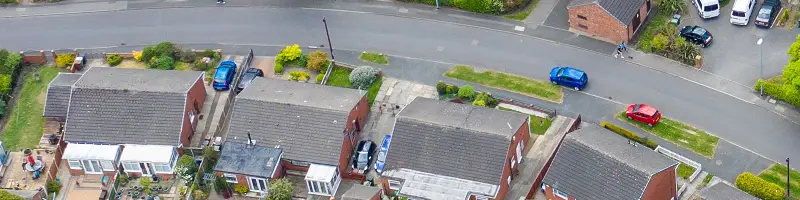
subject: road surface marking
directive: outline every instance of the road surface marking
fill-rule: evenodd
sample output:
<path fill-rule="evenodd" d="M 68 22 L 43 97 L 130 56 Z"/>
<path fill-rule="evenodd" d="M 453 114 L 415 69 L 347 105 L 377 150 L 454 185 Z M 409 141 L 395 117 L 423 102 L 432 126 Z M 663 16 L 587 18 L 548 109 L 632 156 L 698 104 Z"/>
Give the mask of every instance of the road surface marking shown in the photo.
<path fill-rule="evenodd" d="M 775 108 L 778 112 L 784 113 L 786 109 L 785 107 L 780 105 L 776 105 Z"/>
<path fill-rule="evenodd" d="M 410 11 L 408 9 L 404 8 L 400 8 L 399 11 L 401 13 L 407 13 Z"/>
<path fill-rule="evenodd" d="M 16 11 L 21 12 L 25 12 L 27 8 L 16 8 Z"/>
<path fill-rule="evenodd" d="M 582 91 L 576 91 L 576 92 L 587 95 L 598 98 L 598 99 L 602 99 L 607 101 L 621 105 L 627 105 L 623 103 L 618 101 L 597 95 Z"/>
<path fill-rule="evenodd" d="M 312 10 L 326 11 L 343 12 L 353 13 L 366 14 L 372 14 L 369 12 L 356 11 L 348 10 L 334 9 L 316 8 L 312 8 L 304 7 L 299 9 Z"/>
<path fill-rule="evenodd" d="M 442 46 L 438 46 L 437 49 L 437 51 L 442 52 L 444 49 L 444 47 Z"/>
<path fill-rule="evenodd" d="M 524 31 L 525 29 L 525 27 L 521 26 L 515 26 L 514 30 L 519 31 Z"/>
<path fill-rule="evenodd" d="M 474 45 L 478 45 L 479 41 L 477 40 L 472 40 L 471 44 Z"/>

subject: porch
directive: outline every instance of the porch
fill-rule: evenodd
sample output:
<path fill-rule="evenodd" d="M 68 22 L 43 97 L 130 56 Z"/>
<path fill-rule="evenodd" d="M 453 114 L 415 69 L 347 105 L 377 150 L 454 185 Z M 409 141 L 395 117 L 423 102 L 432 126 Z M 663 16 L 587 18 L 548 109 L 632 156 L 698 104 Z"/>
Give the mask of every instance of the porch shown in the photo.
<path fill-rule="evenodd" d="M 67 161 L 70 170 L 70 174 L 74 175 L 93 174 L 106 174 L 110 176 L 114 174 L 118 166 L 116 161 L 121 149 L 119 145 L 107 145 L 85 144 L 68 144 L 62 156 L 62 159 Z"/>
<path fill-rule="evenodd" d="M 124 150 L 120 157 L 120 162 L 124 170 L 129 176 L 136 177 L 148 177 L 157 176 L 162 178 L 169 179 L 172 177 L 174 167 L 178 158 L 178 155 L 175 147 L 171 146 L 157 145 L 125 145 Z"/>

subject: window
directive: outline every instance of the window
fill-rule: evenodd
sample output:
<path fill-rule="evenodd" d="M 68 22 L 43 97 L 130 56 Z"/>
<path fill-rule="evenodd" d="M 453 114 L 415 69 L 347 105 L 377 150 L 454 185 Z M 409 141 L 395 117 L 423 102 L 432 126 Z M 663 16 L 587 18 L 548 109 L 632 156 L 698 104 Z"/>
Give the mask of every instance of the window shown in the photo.
<path fill-rule="evenodd" d="M 582 24 L 578 24 L 578 25 L 580 28 L 588 30 L 588 27 L 587 26 Z"/>
<path fill-rule="evenodd" d="M 82 160 L 83 168 L 86 173 L 100 173 L 103 171 L 101 170 L 99 161 L 95 160 Z"/>
<path fill-rule="evenodd" d="M 191 111 L 190 113 L 189 111 L 190 124 L 194 124 L 195 120 L 195 115 L 196 117 L 195 111 Z"/>
<path fill-rule="evenodd" d="M 587 20 L 587 17 L 586 17 L 582 15 L 578 15 L 576 16 L 580 19 Z"/>
<path fill-rule="evenodd" d="M 160 173 L 172 173 L 172 171 L 171 164 L 165 163 L 161 163 L 157 164 L 153 164 L 153 169 L 154 167 L 155 172 Z"/>
<path fill-rule="evenodd" d="M 507 179 L 507 184 L 510 185 L 511 181 L 511 176 L 508 176 Z"/>
<path fill-rule="evenodd" d="M 510 163 L 512 170 L 515 166 L 516 162 L 515 160 L 516 160 L 514 156 L 512 156 L 512 157 L 509 162 L 510 162 Z"/>
<path fill-rule="evenodd" d="M 80 161 L 76 160 L 68 160 L 69 168 L 72 169 L 82 169 L 81 166 L 81 165 Z"/>
<path fill-rule="evenodd" d="M 329 195 L 331 194 L 331 190 L 330 185 L 326 184 L 328 183 L 313 181 L 307 181 L 307 184 L 309 193 L 324 194 Z"/>
<path fill-rule="evenodd" d="M 566 193 L 560 191 L 554 188 L 553 189 L 553 194 L 554 194 L 559 197 L 566 199 L 568 198 Z"/>
<path fill-rule="evenodd" d="M 103 160 L 102 162 L 101 160 L 101 165 L 104 171 L 113 171 L 115 170 L 114 165 L 112 161 Z"/>
<path fill-rule="evenodd" d="M 141 170 L 139 163 L 132 163 L 124 162 L 123 165 L 124 169 L 128 172 L 140 172 Z"/>
<path fill-rule="evenodd" d="M 236 175 L 232 174 L 226 174 L 228 173 L 224 174 L 225 180 L 226 178 L 226 182 L 233 183 L 238 183 L 238 179 L 237 179 Z"/>
<path fill-rule="evenodd" d="M 307 162 L 300 161 L 290 160 L 290 162 L 292 165 L 299 166 L 309 166 L 309 163 Z"/>
<path fill-rule="evenodd" d="M 262 192 L 266 193 L 268 190 L 267 183 L 265 179 L 252 177 L 248 177 L 249 181 L 249 187 L 251 191 Z"/>

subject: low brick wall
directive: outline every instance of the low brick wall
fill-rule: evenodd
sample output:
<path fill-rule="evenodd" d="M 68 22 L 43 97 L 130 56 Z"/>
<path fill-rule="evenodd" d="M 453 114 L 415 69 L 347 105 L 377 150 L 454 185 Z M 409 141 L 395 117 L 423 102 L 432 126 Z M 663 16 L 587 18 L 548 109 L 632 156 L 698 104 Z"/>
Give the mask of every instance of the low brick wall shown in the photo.
<path fill-rule="evenodd" d="M 46 64 L 47 62 L 47 57 L 44 51 L 37 51 L 39 52 L 31 51 L 27 52 L 23 51 L 19 52 L 22 58 L 22 62 L 25 64 Z"/>

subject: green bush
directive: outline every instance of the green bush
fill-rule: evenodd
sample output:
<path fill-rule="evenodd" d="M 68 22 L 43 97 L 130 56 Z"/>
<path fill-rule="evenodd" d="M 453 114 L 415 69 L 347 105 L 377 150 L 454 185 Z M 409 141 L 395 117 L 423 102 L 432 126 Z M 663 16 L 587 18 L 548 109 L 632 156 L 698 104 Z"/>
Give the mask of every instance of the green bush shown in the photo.
<path fill-rule="evenodd" d="M 447 84 L 441 81 L 439 81 L 438 83 L 437 81 L 436 89 L 439 95 L 443 95 L 447 94 Z"/>
<path fill-rule="evenodd" d="M 317 75 L 316 78 L 316 83 L 322 83 L 323 80 L 325 75 L 324 73 L 321 73 Z"/>
<path fill-rule="evenodd" d="M 297 71 L 292 71 L 294 72 L 290 72 L 290 75 L 289 80 L 294 81 L 304 81 L 309 79 L 310 77 L 309 73 Z"/>
<path fill-rule="evenodd" d="M 636 133 L 630 131 L 623 128 L 604 121 L 605 122 L 601 122 L 601 126 L 624 137 L 646 146 L 652 149 L 654 149 L 658 146 L 655 142 L 648 139 L 647 138 L 638 136 Z"/>
<path fill-rule="evenodd" d="M 353 70 L 349 76 L 349 80 L 354 88 L 363 89 L 368 89 L 377 78 L 378 70 L 375 69 L 369 66 L 360 66 Z"/>
<path fill-rule="evenodd" d="M 275 59 L 277 64 L 278 63 L 283 63 L 281 64 L 288 62 L 293 61 L 298 58 L 302 55 L 302 51 L 297 43 L 293 45 L 287 46 L 277 54 Z"/>
<path fill-rule="evenodd" d="M 107 61 L 110 66 L 114 66 L 118 65 L 122 62 L 122 58 L 118 55 L 116 54 L 112 54 L 107 56 Z"/>
<path fill-rule="evenodd" d="M 482 100 L 477 100 L 473 101 L 472 105 L 476 106 L 485 107 L 486 107 L 486 102 Z"/>
<path fill-rule="evenodd" d="M 503 4 L 495 0 L 454 0 L 455 7 L 466 10 L 479 13 L 488 13 L 497 14 L 503 11 Z"/>
<path fill-rule="evenodd" d="M 756 197 L 760 198 L 764 200 L 782 200 L 784 197 L 784 189 L 776 184 L 767 181 L 749 172 L 745 172 L 737 176 L 736 183 L 736 187 Z"/>
<path fill-rule="evenodd" d="M 71 66 L 73 63 L 76 57 L 74 54 L 70 53 L 65 53 L 63 54 L 58 54 L 56 58 L 56 62 L 59 67 L 64 67 Z"/>
<path fill-rule="evenodd" d="M 190 49 L 184 50 L 177 49 L 177 57 L 176 59 L 182 62 L 187 62 L 185 63 L 193 62 L 197 57 L 195 53 L 191 50 Z"/>
<path fill-rule="evenodd" d="M 46 187 L 47 191 L 52 191 L 57 193 L 61 191 L 60 190 L 62 186 L 60 183 L 53 180 L 46 182 Z"/>
<path fill-rule="evenodd" d="M 275 63 L 274 70 L 274 71 L 276 74 L 280 74 L 283 73 L 284 69 L 284 67 L 283 63 Z"/>
<path fill-rule="evenodd" d="M 11 92 L 11 88 L 12 84 L 11 75 L 0 74 L 0 95 L 4 94 L 8 94 Z"/>
<path fill-rule="evenodd" d="M 205 49 L 203 53 L 203 57 L 207 57 L 211 58 L 215 60 L 220 60 L 221 56 L 220 53 L 214 50 L 210 49 Z"/>
<path fill-rule="evenodd" d="M 323 66 L 327 65 L 329 61 L 328 58 L 328 53 L 327 53 L 320 51 L 314 51 L 308 55 L 306 66 L 308 70 L 315 71 L 320 71 L 323 67 Z"/>
<path fill-rule="evenodd" d="M 173 60 L 176 58 L 176 54 L 181 50 L 172 43 L 170 42 L 161 42 L 154 47 L 155 55 L 155 56 L 164 57 L 166 56 L 172 58 Z"/>
<path fill-rule="evenodd" d="M 494 107 L 498 105 L 499 104 L 499 100 L 493 97 L 489 94 L 485 92 L 481 92 L 477 94 L 475 98 L 475 101 L 481 101 L 485 102 L 486 106 L 489 107 Z"/>
<path fill-rule="evenodd" d="M 175 63 L 173 58 L 168 56 L 163 56 L 159 57 L 154 57 L 154 58 L 149 67 L 152 69 L 167 70 L 172 70 L 174 69 L 174 65 Z"/>
<path fill-rule="evenodd" d="M 458 92 L 458 97 L 465 100 L 472 100 L 475 94 L 475 92 L 472 86 L 468 85 L 465 85 L 459 89 Z"/>
<path fill-rule="evenodd" d="M 296 63 L 297 65 L 302 67 L 303 66 L 307 66 L 308 64 L 308 56 L 304 54 L 301 54 L 299 58 L 296 61 Z"/>
<path fill-rule="evenodd" d="M 18 1 L 16 0 L 0 0 L 0 6 L 13 5 L 19 4 L 18 3 Z"/>
<path fill-rule="evenodd" d="M 660 52 L 664 51 L 666 48 L 669 42 L 669 38 L 667 36 L 660 34 L 659 34 L 655 36 L 652 41 L 652 47 L 653 47 L 655 51 Z"/>
<path fill-rule="evenodd" d="M 778 99 L 785 99 L 784 95 L 785 93 L 782 85 L 767 81 L 763 81 L 762 79 L 759 79 L 755 85 L 754 84 L 753 88 L 755 91 L 760 92 L 761 86 L 763 83 L 763 87 L 764 93 Z"/>
<path fill-rule="evenodd" d="M 5 58 L 5 63 L 0 63 L 0 74 L 7 74 L 16 76 L 15 72 L 19 66 L 20 63 L 22 59 L 21 55 L 17 53 L 10 53 L 5 56 L 7 57 L 0 57 L 0 61 L 2 61 L 2 58 Z"/>
<path fill-rule="evenodd" d="M 148 47 L 144 47 L 142 51 L 141 61 L 145 62 L 149 62 L 152 58 L 157 56 L 157 54 L 154 47 L 152 46 L 146 46 Z"/>
<path fill-rule="evenodd" d="M 250 190 L 249 189 L 247 186 L 243 185 L 238 185 L 238 183 L 235 187 L 235 192 L 241 195 L 246 193 Z"/>

